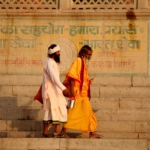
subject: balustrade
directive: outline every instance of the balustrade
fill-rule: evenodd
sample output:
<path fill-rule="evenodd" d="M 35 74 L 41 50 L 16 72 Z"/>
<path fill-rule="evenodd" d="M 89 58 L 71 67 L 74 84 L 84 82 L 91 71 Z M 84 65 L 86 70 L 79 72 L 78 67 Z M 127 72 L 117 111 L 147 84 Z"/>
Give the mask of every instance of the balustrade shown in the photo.
<path fill-rule="evenodd" d="M 15 11 L 24 12 L 28 11 L 33 12 L 47 12 L 55 10 L 78 10 L 114 10 L 133 9 L 135 10 L 143 8 L 149 8 L 150 2 L 150 0 L 0 0 L 0 12 L 8 12 L 10 11 L 17 12 Z"/>

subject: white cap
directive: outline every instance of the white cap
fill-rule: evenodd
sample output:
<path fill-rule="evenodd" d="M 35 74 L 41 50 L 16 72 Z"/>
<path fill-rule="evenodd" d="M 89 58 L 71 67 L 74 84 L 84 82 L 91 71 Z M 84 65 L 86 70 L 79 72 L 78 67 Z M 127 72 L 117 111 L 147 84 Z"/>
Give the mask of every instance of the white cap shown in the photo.
<path fill-rule="evenodd" d="M 57 46 L 52 49 L 48 49 L 48 54 L 52 54 L 58 51 L 60 51 L 60 48 L 58 44 Z"/>

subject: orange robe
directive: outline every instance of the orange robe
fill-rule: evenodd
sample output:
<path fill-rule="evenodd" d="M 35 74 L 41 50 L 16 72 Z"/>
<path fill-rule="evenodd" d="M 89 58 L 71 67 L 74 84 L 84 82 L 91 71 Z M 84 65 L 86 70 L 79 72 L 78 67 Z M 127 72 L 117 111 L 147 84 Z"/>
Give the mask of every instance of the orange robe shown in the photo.
<path fill-rule="evenodd" d="M 95 115 L 93 111 L 89 100 L 88 93 L 89 86 L 88 71 L 85 63 L 81 58 L 77 58 L 73 63 L 67 75 L 67 78 L 71 78 L 74 79 L 74 90 L 75 96 L 76 102 L 75 100 L 75 105 L 73 108 L 69 108 L 68 111 L 68 120 L 66 124 L 65 123 L 64 128 L 69 129 L 78 130 L 86 132 L 94 132 L 97 128 L 97 120 Z"/>

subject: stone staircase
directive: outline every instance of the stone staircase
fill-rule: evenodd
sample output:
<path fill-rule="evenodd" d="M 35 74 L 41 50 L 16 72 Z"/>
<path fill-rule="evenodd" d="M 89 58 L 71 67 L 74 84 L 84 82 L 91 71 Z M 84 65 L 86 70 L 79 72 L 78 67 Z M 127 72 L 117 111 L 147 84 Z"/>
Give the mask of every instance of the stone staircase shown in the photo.
<path fill-rule="evenodd" d="M 0 150 L 148 150 L 148 144 L 147 140 L 133 140 L 135 139 L 130 140 L 126 139 L 127 140 L 117 139 L 104 139 L 100 140 L 96 139 L 92 140 L 86 139 L 58 139 L 50 138 L 52 139 L 33 138 L 9 138 L 3 139 L 5 138 L 1 139 L 0 140 Z"/>
<path fill-rule="evenodd" d="M 0 78 L 0 150 L 150 150 L 150 103 L 150 91 L 148 83 L 150 82 L 150 78 L 130 77 L 96 77 L 92 87 L 92 95 L 91 104 L 94 111 L 97 117 L 99 124 L 97 131 L 100 134 L 104 136 L 102 139 L 88 139 L 88 137 L 80 138 L 75 137 L 80 134 L 80 131 L 73 131 L 69 130 L 68 133 L 72 138 L 66 139 L 42 138 L 42 105 L 38 101 L 34 101 L 33 98 L 37 91 L 41 83 L 41 76 L 29 76 L 21 75 L 17 76 L 13 75 L 5 76 L 1 75 Z M 52 128 L 49 132 L 50 136 L 53 130 Z M 115 82 L 116 79 L 119 82 Z"/>

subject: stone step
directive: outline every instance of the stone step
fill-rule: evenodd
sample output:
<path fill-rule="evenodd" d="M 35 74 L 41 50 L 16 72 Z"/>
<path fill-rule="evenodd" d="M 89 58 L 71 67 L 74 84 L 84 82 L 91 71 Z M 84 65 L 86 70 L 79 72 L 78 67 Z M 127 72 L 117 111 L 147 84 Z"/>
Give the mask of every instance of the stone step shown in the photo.
<path fill-rule="evenodd" d="M 103 121 L 146 121 L 150 120 L 150 110 L 142 110 L 134 109 L 130 110 L 126 109 L 115 110 L 107 109 L 101 109 L 97 110 L 94 110 L 96 116 L 98 120 Z M 6 107 L 0 107 L 0 120 L 35 120 L 42 120 L 43 116 L 43 109 L 41 108 L 32 108 L 18 107 L 14 108 L 10 107 L 4 108 Z"/>
<path fill-rule="evenodd" d="M 9 108 L 7 107 L 14 108 L 25 108 L 32 109 L 37 108 L 41 109 L 42 107 L 41 103 L 36 100 L 34 100 L 34 97 L 26 97 L 28 96 L 24 97 L 19 97 L 15 96 L 11 97 L 12 96 L 7 97 L 3 96 L 4 97 L 0 97 L 0 108 Z"/>
<path fill-rule="evenodd" d="M 98 134 L 103 136 L 103 139 L 150 139 L 150 134 L 148 133 L 122 133 L 106 132 L 95 132 Z M 0 138 L 41 138 L 42 136 L 42 130 L 38 130 L 40 131 L 0 131 Z M 81 133 L 81 131 L 67 130 L 67 134 L 71 137 L 73 138 L 77 138 Z M 50 130 L 49 131 L 49 135 L 52 136 L 53 128 Z M 88 138 L 88 135 L 86 135 L 81 138 Z"/>
<path fill-rule="evenodd" d="M 136 133 L 149 133 L 150 129 L 150 125 L 148 121 L 147 122 L 143 121 L 133 121 L 119 120 L 104 120 L 104 121 L 100 118 L 98 118 L 98 126 L 97 131 L 102 132 L 117 132 Z M 43 127 L 42 122 L 42 117 L 38 120 L 32 120 L 33 118 L 30 117 L 35 115 L 32 114 L 30 116 L 26 115 L 25 116 L 27 117 L 21 118 L 10 120 L 8 120 L 4 118 L 0 120 L 0 131 L 38 131 L 42 130 Z M 14 114 L 18 115 L 16 113 L 9 114 L 15 117 L 15 115 Z M 39 116 L 41 115 L 36 115 Z M 32 110 L 31 112 L 33 112 Z M 32 119 L 30 120 L 28 119 Z M 143 127 L 144 125 L 144 129 Z M 3 117 L 3 114 L 2 115 Z"/>
<path fill-rule="evenodd" d="M 0 120 L 0 131 L 41 131 L 43 127 L 43 124 L 41 120 L 40 121 L 36 120 Z"/>
<path fill-rule="evenodd" d="M 149 110 L 150 108 L 150 106 L 148 104 L 150 103 L 150 99 L 148 98 L 96 98 L 92 97 L 90 101 L 91 104 L 93 109 L 98 109 L 96 110 L 103 109 L 110 109 L 114 110 L 125 109 L 133 110 L 131 109 L 146 110 L 146 109 Z M 4 97 L 0 97 L 0 107 L 3 108 L 13 107 L 18 108 L 29 108 L 27 109 L 37 108 L 41 109 L 42 105 L 36 100 L 32 100 L 34 99 L 33 95 L 32 97 L 23 96 L 12 96 L 14 97 L 8 96 L 2 96 Z"/>
<path fill-rule="evenodd" d="M 97 131 L 100 132 L 106 132 L 123 133 L 149 133 L 149 124 L 147 124 L 144 122 L 135 122 L 117 121 L 99 121 Z M 42 120 L 0 120 L 0 131 L 41 131 L 43 127 L 43 123 Z M 143 129 L 143 124 L 145 127 L 145 129 Z"/>
<path fill-rule="evenodd" d="M 0 119 L 3 120 L 42 120 L 43 116 L 43 111 L 42 109 L 38 109 L 32 108 L 34 109 L 22 108 L 0 108 Z"/>
<path fill-rule="evenodd" d="M 126 138 L 131 139 L 129 138 L 135 139 L 142 138 L 146 139 L 150 139 L 149 129 L 149 125 L 145 124 L 147 123 L 142 123 L 136 122 L 138 123 L 130 122 L 125 122 L 115 121 L 117 122 L 111 121 L 99 121 L 98 125 L 97 132 L 104 135 L 107 138 Z M 43 131 L 43 125 L 42 120 L 0 120 L 0 137 L 39 137 L 41 134 L 38 133 Z M 144 125 L 146 129 L 146 125 L 148 130 L 144 129 L 143 128 L 143 124 Z M 53 128 L 50 130 L 50 134 L 52 132 Z"/>
<path fill-rule="evenodd" d="M 42 131 L 25 131 L 27 132 L 23 131 L 6 131 L 4 132 L 0 132 L 0 138 L 41 138 L 42 136 Z M 82 133 L 78 131 L 75 132 L 67 132 L 67 133 L 70 137 L 75 138 Z M 53 130 L 50 130 L 48 134 L 51 138 L 52 136 Z M 84 138 L 88 138 L 88 135 L 85 135 Z"/>
<path fill-rule="evenodd" d="M 24 138 L 0 138 L 0 150 L 149 150 L 150 146 L 150 142 L 148 140 L 132 139 L 90 139 L 68 138 Z"/>

